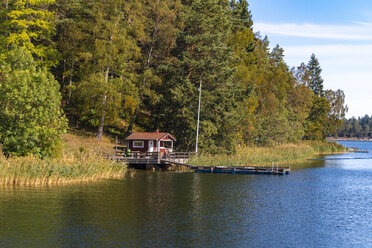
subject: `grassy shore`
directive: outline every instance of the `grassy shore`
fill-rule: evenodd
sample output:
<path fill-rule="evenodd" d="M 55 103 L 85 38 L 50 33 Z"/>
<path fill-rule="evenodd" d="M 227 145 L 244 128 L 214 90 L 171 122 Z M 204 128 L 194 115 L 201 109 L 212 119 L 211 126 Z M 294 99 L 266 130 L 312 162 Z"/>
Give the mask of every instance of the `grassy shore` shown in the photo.
<path fill-rule="evenodd" d="M 80 182 L 93 181 L 104 179 L 123 177 L 127 170 L 123 164 L 111 161 L 105 158 L 103 154 L 112 153 L 114 144 L 112 144 L 108 138 L 104 138 L 101 142 L 96 141 L 91 135 L 73 134 L 69 133 L 62 137 L 63 147 L 63 155 L 59 158 L 54 158 L 40 159 L 33 157 L 18 157 L 6 158 L 0 154 L 0 185 L 7 185 L 11 184 L 18 185 L 34 185 L 67 184 Z"/>
<path fill-rule="evenodd" d="M 105 158 L 105 154 L 112 154 L 114 151 L 114 144 L 108 137 L 103 137 L 102 141 L 98 142 L 93 135 L 84 133 L 69 133 L 62 136 L 63 152 L 62 158 L 54 158 L 40 159 L 33 157 L 16 157 L 6 158 L 0 154 L 0 185 L 40 185 L 63 184 L 91 181 L 114 178 L 121 178 L 128 172 L 125 166 L 121 163 L 111 161 Z M 283 166 L 287 166 L 313 157 L 318 154 L 326 154 L 344 152 L 344 147 L 332 142 L 321 143 L 319 142 L 302 142 L 297 144 L 286 144 L 270 147 L 253 147 L 239 148 L 235 154 L 231 155 L 211 155 L 205 154 L 193 159 L 190 163 L 195 165 L 206 166 L 263 166 L 271 165 L 272 162 L 278 163 Z"/>
<path fill-rule="evenodd" d="M 321 154 L 325 154 L 340 153 L 345 151 L 344 147 L 333 142 L 317 142 L 306 141 L 296 144 L 285 144 L 269 147 L 251 147 L 239 148 L 235 154 L 231 155 L 221 155 L 223 154 L 215 155 L 204 154 L 194 159 L 189 163 L 201 166 L 270 166 L 273 162 L 283 166 L 287 166 Z"/>

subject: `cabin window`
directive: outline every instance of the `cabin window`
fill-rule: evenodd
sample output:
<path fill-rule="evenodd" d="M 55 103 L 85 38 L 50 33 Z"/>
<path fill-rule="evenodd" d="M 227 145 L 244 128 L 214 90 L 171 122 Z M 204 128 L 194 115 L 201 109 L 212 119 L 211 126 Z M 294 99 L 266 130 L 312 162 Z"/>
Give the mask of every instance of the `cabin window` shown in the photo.
<path fill-rule="evenodd" d="M 144 148 L 144 141 L 133 141 L 133 148 Z"/>
<path fill-rule="evenodd" d="M 161 145 L 160 143 L 161 147 L 168 148 L 172 148 L 172 141 L 161 141 Z"/>

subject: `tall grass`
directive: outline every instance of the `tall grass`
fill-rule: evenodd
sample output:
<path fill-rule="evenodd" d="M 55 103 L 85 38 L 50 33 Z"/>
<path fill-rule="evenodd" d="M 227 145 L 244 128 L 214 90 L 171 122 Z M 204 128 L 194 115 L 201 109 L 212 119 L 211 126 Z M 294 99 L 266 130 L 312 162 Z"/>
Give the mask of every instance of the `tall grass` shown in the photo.
<path fill-rule="evenodd" d="M 302 160 L 313 157 L 318 154 L 344 152 L 345 148 L 342 146 L 332 142 L 321 142 L 305 141 L 295 144 L 285 144 L 269 147 L 251 147 L 239 148 L 235 154 L 231 155 L 220 154 L 216 155 L 204 154 L 194 159 L 189 163 L 201 166 L 267 166 L 272 164 L 273 162 L 287 165 Z"/>
<path fill-rule="evenodd" d="M 85 152 L 83 153 L 67 154 L 62 158 L 39 159 L 34 157 L 22 157 L 6 158 L 3 156 L 0 157 L 0 184 L 28 185 L 53 184 L 63 184 L 88 181 L 94 181 L 102 179 L 115 178 L 122 177 L 126 171 L 126 167 L 124 164 L 108 160 L 97 154 L 90 152 Z"/>

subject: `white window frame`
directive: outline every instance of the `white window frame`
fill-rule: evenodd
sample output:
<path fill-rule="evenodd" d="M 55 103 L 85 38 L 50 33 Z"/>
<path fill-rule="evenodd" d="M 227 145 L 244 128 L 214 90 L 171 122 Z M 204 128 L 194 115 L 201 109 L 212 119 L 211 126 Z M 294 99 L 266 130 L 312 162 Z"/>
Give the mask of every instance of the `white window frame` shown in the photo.
<path fill-rule="evenodd" d="M 162 148 L 171 149 L 173 148 L 173 142 L 170 140 L 162 140 L 163 144 Z M 169 142 L 170 146 L 168 147 L 165 146 L 166 141 L 167 142 Z"/>
<path fill-rule="evenodd" d="M 133 148 L 144 148 L 144 141 L 133 141 Z M 139 146 L 135 145 L 136 142 L 141 142 L 141 145 Z"/>

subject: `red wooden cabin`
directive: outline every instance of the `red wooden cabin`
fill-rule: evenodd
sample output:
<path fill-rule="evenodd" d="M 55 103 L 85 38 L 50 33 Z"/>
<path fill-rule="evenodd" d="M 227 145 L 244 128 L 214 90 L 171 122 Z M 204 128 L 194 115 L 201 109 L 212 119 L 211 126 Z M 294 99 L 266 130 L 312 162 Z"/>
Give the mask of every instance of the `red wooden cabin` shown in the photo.
<path fill-rule="evenodd" d="M 161 152 L 167 154 L 173 151 L 173 144 L 176 140 L 170 133 L 160 132 L 141 132 L 133 133 L 124 140 L 128 142 L 128 147 L 131 151 L 138 152 Z"/>

